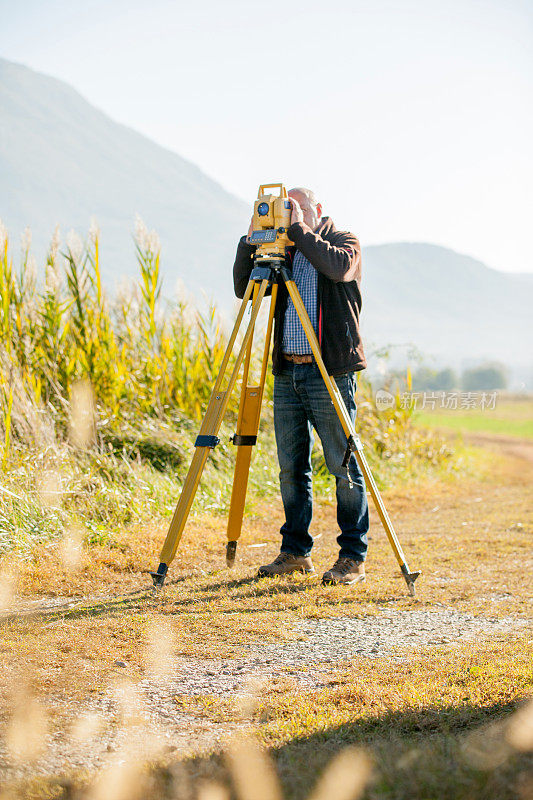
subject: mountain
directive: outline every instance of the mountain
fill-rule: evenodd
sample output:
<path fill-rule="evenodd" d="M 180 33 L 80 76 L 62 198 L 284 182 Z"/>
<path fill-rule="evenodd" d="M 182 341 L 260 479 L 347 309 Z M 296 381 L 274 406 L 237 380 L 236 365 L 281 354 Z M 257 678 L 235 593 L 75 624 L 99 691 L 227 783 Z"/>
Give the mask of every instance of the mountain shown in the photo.
<path fill-rule="evenodd" d="M 530 285 L 533 285 L 533 272 L 529 273 L 521 272 L 509 273 L 512 277 L 518 281 L 521 281 Z"/>
<path fill-rule="evenodd" d="M 15 237 L 30 225 L 39 261 L 57 223 L 65 235 L 71 227 L 86 237 L 91 217 L 95 216 L 101 227 L 101 259 L 105 281 L 112 290 L 119 275 L 136 272 L 132 234 L 134 215 L 139 212 L 149 227 L 158 230 L 162 243 L 162 268 L 165 295 L 171 297 L 179 277 L 196 296 L 205 291 L 230 315 L 234 306 L 231 271 L 237 239 L 248 226 L 250 208 L 201 172 L 196 166 L 110 118 L 91 105 L 67 84 L 0 58 L 0 216 Z M 531 373 L 531 315 L 533 276 L 496 271 L 469 257 L 430 244 L 398 243 L 363 247 L 363 330 L 366 340 L 374 346 L 410 343 L 438 362 L 459 366 L 469 360 L 498 360 Z M 354 231 L 365 238 L 354 221 Z"/>
<path fill-rule="evenodd" d="M 58 222 L 64 235 L 73 227 L 85 238 L 92 218 L 96 217 L 101 229 L 102 263 L 104 277 L 111 286 L 119 275 L 136 271 L 132 234 L 135 214 L 139 213 L 148 226 L 157 230 L 162 242 L 162 259 L 168 292 L 173 293 L 175 278 L 182 277 L 194 293 L 204 290 L 229 304 L 232 297 L 231 267 L 237 239 L 248 226 L 250 208 L 209 178 L 196 166 L 131 129 L 115 122 L 89 103 L 67 84 L 0 58 L 0 217 L 12 235 L 19 236 L 26 226 L 31 227 L 36 254 L 41 257 Z"/>
<path fill-rule="evenodd" d="M 451 361 L 458 363 L 476 359 L 499 360 L 514 366 L 531 365 L 533 349 L 531 315 L 533 296 L 533 281 L 523 280 L 525 276 L 506 273 L 489 268 L 481 262 L 443 247 L 421 243 L 396 243 L 363 248 L 363 329 L 369 339 L 379 344 L 413 342 L 423 353 L 435 356 L 438 362 Z"/>

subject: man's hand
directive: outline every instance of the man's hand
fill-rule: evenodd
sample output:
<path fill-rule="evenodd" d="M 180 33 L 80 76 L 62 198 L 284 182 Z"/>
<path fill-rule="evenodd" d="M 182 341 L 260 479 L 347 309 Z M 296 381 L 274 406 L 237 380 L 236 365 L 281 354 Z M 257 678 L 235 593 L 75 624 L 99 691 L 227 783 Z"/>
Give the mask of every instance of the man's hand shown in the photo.
<path fill-rule="evenodd" d="M 292 197 L 290 198 L 291 208 L 291 225 L 297 222 L 304 222 L 304 217 L 303 212 L 297 200 Z"/>

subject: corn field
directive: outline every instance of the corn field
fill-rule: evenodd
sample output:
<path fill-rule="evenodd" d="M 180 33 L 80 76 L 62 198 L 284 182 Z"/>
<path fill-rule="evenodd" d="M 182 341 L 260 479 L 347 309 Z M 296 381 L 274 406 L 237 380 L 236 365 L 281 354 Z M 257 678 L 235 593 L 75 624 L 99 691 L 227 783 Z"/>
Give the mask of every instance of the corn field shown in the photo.
<path fill-rule="evenodd" d="M 15 265 L 8 236 L 0 223 L 0 475 L 0 550 L 58 535 L 74 520 L 90 532 L 92 540 L 135 521 L 170 514 L 191 456 L 194 439 L 224 355 L 227 337 L 214 306 L 202 314 L 183 298 L 171 304 L 163 299 L 159 239 L 138 218 L 134 238 L 139 277 L 110 298 L 103 287 L 98 228 L 92 225 L 85 245 L 73 234 L 62 248 L 56 229 L 38 280 L 28 232 L 24 238 L 20 262 Z M 381 486 L 425 470 L 453 464 L 449 447 L 438 437 L 412 426 L 411 410 L 402 408 L 399 400 L 385 415 L 376 411 L 371 384 L 358 377 L 358 430 L 367 447 L 366 454 Z M 232 399 L 221 433 L 221 444 L 211 456 L 202 497 L 203 507 L 225 512 L 231 491 L 234 450 L 227 442 L 234 430 L 238 390 Z M 277 492 L 277 464 L 272 419 L 272 377 L 269 371 L 259 440 L 252 464 L 250 491 L 257 496 Z M 316 492 L 331 497 L 334 487 L 319 446 L 313 456 Z M 39 482 L 49 483 L 48 473 L 55 475 L 57 501 L 43 508 Z"/>
<path fill-rule="evenodd" d="M 51 414 L 56 431 L 66 433 L 69 418 L 80 384 L 90 387 L 97 418 L 118 426 L 149 418 L 164 420 L 177 413 L 190 420 L 200 421 L 225 352 L 226 340 L 214 307 L 202 315 L 181 298 L 165 310 L 161 294 L 160 244 L 157 235 L 137 219 L 135 234 L 135 250 L 140 276 L 110 301 L 102 285 L 98 228 L 92 226 L 85 246 L 75 234 L 68 237 L 64 250 L 60 252 L 59 234 L 56 230 L 46 257 L 43 282 L 38 284 L 29 233 L 25 236 L 19 268 L 15 269 L 8 236 L 0 222 L 0 422 L 3 438 L 3 466 L 7 461 L 14 434 L 25 440 L 20 410 L 24 405 L 27 424 L 32 414 Z M 372 386 L 359 378 L 359 426 L 380 456 L 392 455 L 391 443 L 409 426 L 411 413 L 398 405 L 384 417 L 376 413 L 372 400 Z"/>
<path fill-rule="evenodd" d="M 138 219 L 135 231 L 135 251 L 139 271 L 138 278 L 110 299 L 103 288 L 98 228 L 92 226 L 85 245 L 72 233 L 63 248 L 56 229 L 38 281 L 29 232 L 24 235 L 21 260 L 16 265 L 7 232 L 0 223 L 0 498 L 0 551 L 58 537 L 74 520 L 85 528 L 90 541 L 132 522 L 171 512 L 192 445 L 191 441 L 209 397 L 227 342 L 214 307 L 202 315 L 182 298 L 167 308 L 162 296 L 159 238 Z M 225 474 L 216 475 L 217 467 L 225 466 L 229 453 L 223 452 L 214 459 L 212 480 L 202 498 L 207 507 L 223 505 Z M 52 499 L 40 488 L 51 481 L 56 485 Z"/>
<path fill-rule="evenodd" d="M 77 237 L 70 237 L 63 253 L 59 252 L 59 238 L 57 230 L 46 257 L 44 283 L 38 286 L 33 258 L 26 241 L 18 271 L 14 266 L 7 234 L 2 229 L 0 271 L 0 346 L 1 350 L 0 403 L 4 442 L 3 459 L 7 459 L 11 440 L 15 393 L 24 394 L 26 401 L 52 413 L 59 427 L 66 425 L 73 388 L 82 380 L 89 382 L 98 411 L 117 421 L 149 416 L 162 417 L 171 410 L 178 410 L 190 419 L 200 419 L 223 355 L 225 339 L 213 307 L 205 316 L 189 308 L 184 300 L 178 301 L 169 313 L 163 313 L 161 295 L 160 245 L 156 235 L 148 232 L 142 222 L 137 220 L 135 247 L 140 274 L 137 281 L 110 301 L 102 286 L 98 229 L 92 227 L 85 247 Z"/>

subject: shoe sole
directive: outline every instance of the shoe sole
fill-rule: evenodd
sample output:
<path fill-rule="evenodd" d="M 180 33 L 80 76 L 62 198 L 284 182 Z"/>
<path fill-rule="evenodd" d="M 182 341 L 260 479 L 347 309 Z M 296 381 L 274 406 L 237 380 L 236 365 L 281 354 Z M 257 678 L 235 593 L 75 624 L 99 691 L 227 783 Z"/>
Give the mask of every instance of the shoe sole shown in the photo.
<path fill-rule="evenodd" d="M 257 573 L 257 577 L 275 577 L 297 573 L 304 574 L 315 574 L 315 568 L 308 569 L 306 568 L 299 568 L 296 569 L 278 573 L 276 572 L 265 571 L 259 570 Z"/>
<path fill-rule="evenodd" d="M 352 585 L 357 583 L 361 583 L 366 581 L 366 576 L 361 576 L 363 577 L 358 577 L 350 581 L 343 581 L 341 580 L 337 581 L 329 579 L 322 579 L 322 585 Z"/>

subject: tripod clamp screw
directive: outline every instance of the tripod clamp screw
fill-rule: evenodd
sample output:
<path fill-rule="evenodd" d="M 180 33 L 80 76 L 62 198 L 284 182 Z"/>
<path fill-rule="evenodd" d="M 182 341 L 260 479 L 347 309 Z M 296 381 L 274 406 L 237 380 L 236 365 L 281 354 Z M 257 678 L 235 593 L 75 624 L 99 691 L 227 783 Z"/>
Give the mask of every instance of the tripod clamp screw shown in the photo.
<path fill-rule="evenodd" d="M 351 435 L 350 435 L 348 439 L 346 451 L 343 459 L 342 464 L 343 468 L 347 468 L 351 454 L 363 449 L 363 445 L 360 439 Z"/>

